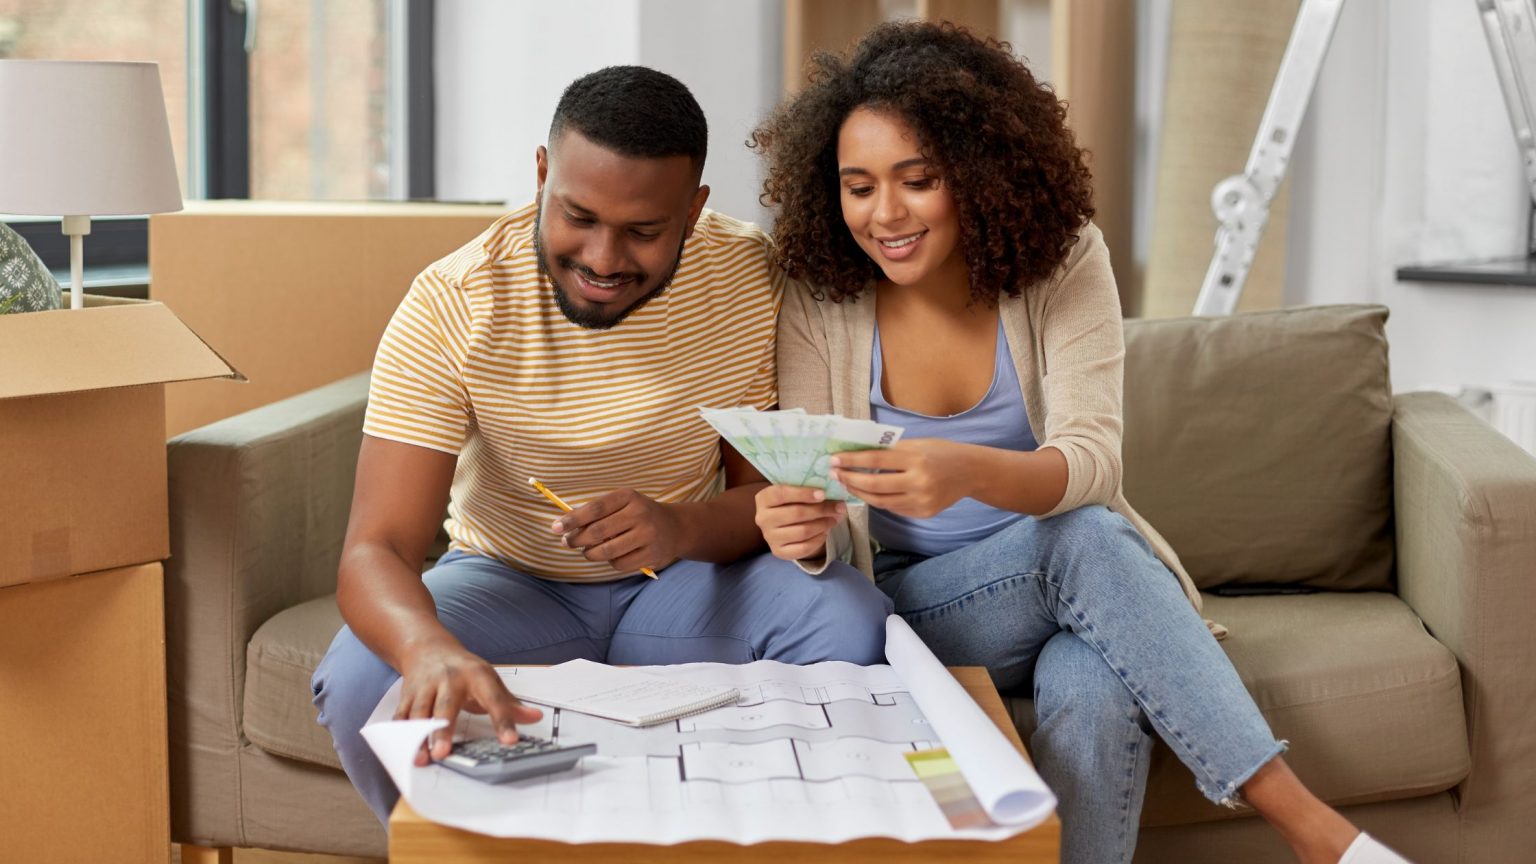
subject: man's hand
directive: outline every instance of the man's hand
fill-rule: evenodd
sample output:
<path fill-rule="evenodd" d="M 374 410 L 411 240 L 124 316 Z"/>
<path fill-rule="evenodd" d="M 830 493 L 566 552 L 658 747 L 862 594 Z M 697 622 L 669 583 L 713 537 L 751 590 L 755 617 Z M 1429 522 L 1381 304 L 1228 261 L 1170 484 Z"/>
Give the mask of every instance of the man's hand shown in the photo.
<path fill-rule="evenodd" d="M 842 502 L 826 501 L 824 490 L 784 485 L 773 485 L 760 490 L 755 497 L 756 507 L 755 519 L 774 556 L 791 561 L 820 556 L 824 551 L 828 534 L 847 511 Z"/>
<path fill-rule="evenodd" d="M 834 477 L 848 489 L 871 506 L 912 518 L 926 518 L 937 514 L 967 495 L 975 446 L 936 438 L 900 440 L 892 448 L 842 452 L 830 459 Z"/>
<path fill-rule="evenodd" d="M 445 718 L 449 725 L 434 732 L 416 759 L 417 766 L 427 765 L 429 759 L 441 760 L 451 753 L 454 729 L 460 710 L 489 715 L 498 738 L 504 744 L 513 744 L 518 738 L 516 723 L 532 723 L 543 717 L 541 709 L 522 705 L 507 689 L 492 666 L 481 658 L 461 648 L 444 646 L 427 648 L 411 653 L 404 664 L 401 698 L 393 719 Z"/>
<path fill-rule="evenodd" d="M 680 559 L 683 546 L 684 525 L 672 507 L 660 503 L 631 489 L 622 489 L 604 495 L 572 510 L 551 524 L 552 533 L 560 534 L 565 545 L 581 550 L 586 560 L 607 562 L 617 572 L 634 573 L 644 568 L 660 569 Z"/>

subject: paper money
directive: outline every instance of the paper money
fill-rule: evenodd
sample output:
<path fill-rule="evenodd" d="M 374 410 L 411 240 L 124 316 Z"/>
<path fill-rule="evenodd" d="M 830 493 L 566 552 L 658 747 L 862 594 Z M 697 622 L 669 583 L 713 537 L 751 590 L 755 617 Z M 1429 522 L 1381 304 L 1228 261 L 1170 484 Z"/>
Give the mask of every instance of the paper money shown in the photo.
<path fill-rule="evenodd" d="M 889 448 L 899 440 L 903 431 L 901 427 L 831 415 L 810 415 L 799 409 L 768 411 L 700 408 L 700 415 L 771 483 L 824 489 L 828 500 L 858 501 L 856 497 L 830 476 L 829 459 L 833 454 L 846 451 Z"/>

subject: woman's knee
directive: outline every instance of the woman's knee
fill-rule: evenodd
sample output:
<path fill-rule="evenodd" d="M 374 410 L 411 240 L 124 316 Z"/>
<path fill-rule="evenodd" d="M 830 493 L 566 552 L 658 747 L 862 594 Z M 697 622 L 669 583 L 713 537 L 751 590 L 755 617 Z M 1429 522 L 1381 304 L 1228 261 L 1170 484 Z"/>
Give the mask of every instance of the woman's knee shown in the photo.
<path fill-rule="evenodd" d="M 1134 531 L 1125 519 L 1104 506 L 1080 508 L 1043 519 L 1032 517 L 1018 520 L 976 546 L 976 553 L 991 558 L 1001 558 L 1021 567 L 1046 569 L 1077 552 L 1084 550 L 1101 551 L 1114 542 L 1114 536 L 1124 528 Z"/>
<path fill-rule="evenodd" d="M 1097 505 L 1082 507 L 1039 521 L 1037 526 L 1058 544 L 1076 546 L 1089 544 L 1101 547 L 1113 538 L 1127 534 L 1140 536 L 1125 518 L 1106 507 Z"/>
<path fill-rule="evenodd" d="M 1065 593 L 1080 597 L 1083 590 L 1092 586 L 1114 586 L 1117 593 L 1133 580 L 1125 578 L 1130 574 L 1144 572 L 1167 574 L 1167 570 L 1145 539 L 1126 518 L 1102 506 L 1083 507 L 1039 522 L 1038 533 L 1031 541 L 1040 544 L 1037 556 L 1052 582 Z"/>

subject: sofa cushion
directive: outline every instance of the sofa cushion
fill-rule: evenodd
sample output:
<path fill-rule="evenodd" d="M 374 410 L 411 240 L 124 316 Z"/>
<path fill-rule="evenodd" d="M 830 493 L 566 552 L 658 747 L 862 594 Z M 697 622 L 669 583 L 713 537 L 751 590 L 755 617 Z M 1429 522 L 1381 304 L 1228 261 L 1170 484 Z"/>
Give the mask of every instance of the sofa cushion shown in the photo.
<path fill-rule="evenodd" d="M 1298 583 L 1338 590 L 1389 590 L 1392 572 L 1390 423 L 1392 410 L 1383 306 L 1346 305 L 1251 313 L 1228 317 L 1127 321 L 1124 414 L 1124 489 L 1128 500 L 1170 542 L 1198 586 L 1207 588 L 1227 583 Z"/>
<path fill-rule="evenodd" d="M 1278 739 L 1288 740 L 1287 762 L 1320 798 L 1335 805 L 1409 798 L 1450 789 L 1469 774 L 1470 756 L 1458 665 L 1451 652 L 1429 635 L 1413 611 L 1395 595 L 1371 592 L 1232 598 L 1206 595 L 1206 614 L 1231 625 L 1231 636 L 1221 643 Z M 1142 825 L 1166 825 L 1214 820 L 1242 814 L 1207 802 L 1196 790 L 1193 777 L 1160 740 L 1154 750 Z M 1032 701 L 1013 697 L 1009 705 L 1026 743 L 1035 726 Z"/>
<path fill-rule="evenodd" d="M 328 732 L 318 724 L 310 683 L 311 676 L 344 623 L 333 593 L 290 608 L 269 619 L 257 631 L 248 645 L 243 730 L 250 741 L 268 752 L 338 769 L 342 768 Z"/>

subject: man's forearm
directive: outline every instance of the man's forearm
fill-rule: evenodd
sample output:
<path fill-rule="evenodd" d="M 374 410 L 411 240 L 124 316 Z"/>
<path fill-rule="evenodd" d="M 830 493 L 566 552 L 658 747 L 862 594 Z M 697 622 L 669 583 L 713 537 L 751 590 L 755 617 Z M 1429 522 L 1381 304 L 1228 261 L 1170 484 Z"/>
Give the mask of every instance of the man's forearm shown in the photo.
<path fill-rule="evenodd" d="M 431 645 L 458 645 L 457 641 L 437 618 L 435 603 L 420 576 L 389 548 L 373 544 L 358 544 L 345 550 L 339 570 L 337 602 L 345 620 L 359 640 L 399 673 L 412 651 Z"/>
<path fill-rule="evenodd" d="M 764 539 L 754 520 L 756 493 L 768 485 L 764 481 L 731 487 L 709 501 L 684 503 L 671 505 L 679 517 L 683 531 L 680 558 L 713 563 L 729 563 L 766 548 Z"/>

